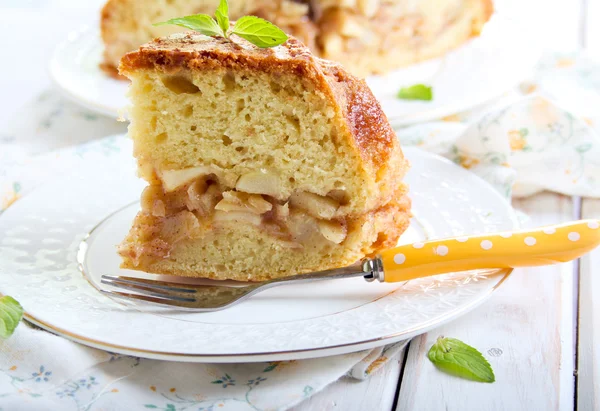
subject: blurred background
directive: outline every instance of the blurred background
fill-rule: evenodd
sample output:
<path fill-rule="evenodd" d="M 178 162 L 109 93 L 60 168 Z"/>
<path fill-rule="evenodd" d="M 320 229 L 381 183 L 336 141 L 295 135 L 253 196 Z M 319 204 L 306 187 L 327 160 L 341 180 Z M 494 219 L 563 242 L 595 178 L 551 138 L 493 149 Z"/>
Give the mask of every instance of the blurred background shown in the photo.
<path fill-rule="evenodd" d="M 53 86 L 48 73 L 48 64 L 56 46 L 67 39 L 70 34 L 85 27 L 98 28 L 99 12 L 105 0 L 2 0 L 0 4 L 0 35 L 4 55 L 0 79 L 0 113 L 0 142 L 4 143 L 0 148 L 0 160 L 9 156 L 11 161 L 22 155 L 35 154 L 51 149 L 83 142 L 95 138 L 126 131 L 126 124 L 102 118 L 102 127 L 94 127 L 92 123 L 83 121 L 102 115 L 65 100 Z M 496 10 L 519 20 L 543 50 L 567 52 L 585 48 L 588 55 L 600 59 L 600 0 L 496 0 L 495 4 Z M 60 120 L 65 111 L 79 111 L 83 122 L 61 128 Z M 44 133 L 45 127 L 50 125 L 55 128 L 51 135 L 61 134 L 60 142 L 55 143 L 52 136 Z M 39 99 L 46 100 L 48 104 L 35 104 Z M 20 143 L 18 147 L 11 145 L 18 138 Z M 519 65 L 519 60 L 510 64 Z"/>

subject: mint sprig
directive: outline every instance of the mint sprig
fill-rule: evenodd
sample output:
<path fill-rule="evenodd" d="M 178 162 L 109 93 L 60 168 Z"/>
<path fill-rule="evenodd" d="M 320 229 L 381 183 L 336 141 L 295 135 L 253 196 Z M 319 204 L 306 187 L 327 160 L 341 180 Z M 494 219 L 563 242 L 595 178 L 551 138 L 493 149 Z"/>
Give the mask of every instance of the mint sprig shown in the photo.
<path fill-rule="evenodd" d="M 255 16 L 244 16 L 238 19 L 231 29 L 228 13 L 228 4 L 227 0 L 221 0 L 219 5 L 215 13 L 215 18 L 205 14 L 199 14 L 178 18 L 171 19 L 167 21 L 153 24 L 156 26 L 165 25 L 175 25 L 187 28 L 212 37 L 219 36 L 229 39 L 231 34 L 235 34 L 245 39 L 260 48 L 268 48 L 277 46 L 287 41 L 288 37 L 280 28 L 266 20 Z"/>
<path fill-rule="evenodd" d="M 287 39 L 287 35 L 280 29 L 271 23 L 261 18 L 254 16 L 244 16 L 237 20 L 232 30 L 233 33 L 247 40 L 253 44 L 261 48 L 266 48 L 284 43 Z"/>
<path fill-rule="evenodd" d="M 411 86 L 402 88 L 398 91 L 397 96 L 399 99 L 412 100 L 416 100 L 431 101 L 433 98 L 433 94 L 432 87 L 422 84 L 416 84 Z"/>
<path fill-rule="evenodd" d="M 439 337 L 428 353 L 428 357 L 432 363 L 442 370 L 462 378 L 469 379 L 474 381 L 491 383 L 495 381 L 495 375 L 489 363 L 478 350 L 466 344 L 459 340 L 452 338 Z"/>
<path fill-rule="evenodd" d="M 9 296 L 0 297 L 0 338 L 6 339 L 12 335 L 21 319 L 23 315 L 23 308 L 15 299 Z"/>

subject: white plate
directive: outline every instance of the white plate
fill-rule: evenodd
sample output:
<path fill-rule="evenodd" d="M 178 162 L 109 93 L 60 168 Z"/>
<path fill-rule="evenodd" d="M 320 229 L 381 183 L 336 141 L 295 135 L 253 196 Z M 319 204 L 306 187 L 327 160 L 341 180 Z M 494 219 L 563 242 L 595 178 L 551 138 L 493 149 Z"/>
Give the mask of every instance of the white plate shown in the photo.
<path fill-rule="evenodd" d="M 0 292 L 16 297 L 26 309 L 26 318 L 39 326 L 73 340 L 110 351 L 150 358 L 204 362 L 237 362 L 298 359 L 352 352 L 405 339 L 426 331 L 467 312 L 486 299 L 509 274 L 508 270 L 482 271 L 452 274 L 397 284 L 366 283 L 362 278 L 280 287 L 260 294 L 232 308 L 213 313 L 192 313 L 140 303 L 114 301 L 97 291 L 99 276 L 105 273 L 135 275 L 140 273 L 120 269 L 115 246 L 128 231 L 143 184 L 134 175 L 130 141 L 121 138 L 107 150 L 98 143 L 86 146 L 87 151 L 73 152 L 70 158 L 61 157 L 60 162 L 70 162 L 77 172 L 42 185 L 18 201 L 0 216 Z M 516 220 L 510 205 L 483 180 L 444 159 L 416 149 L 407 149 L 406 154 L 413 164 L 409 176 L 415 217 L 407 234 L 401 241 L 510 229 L 515 228 Z"/>
<path fill-rule="evenodd" d="M 435 119 L 471 108 L 499 96 L 514 86 L 532 70 L 541 55 L 532 38 L 532 32 L 516 21 L 507 17 L 508 12 L 495 14 L 485 27 L 480 37 L 474 39 L 458 49 L 449 53 L 444 57 L 409 66 L 384 76 L 372 76 L 366 79 L 385 112 L 395 126 Z M 97 30 L 84 29 L 70 34 L 68 39 L 58 46 L 50 63 L 50 74 L 56 84 L 68 97 L 90 109 L 114 117 L 119 116 L 128 103 L 125 94 L 128 83 L 108 77 L 99 67 L 102 57 L 102 44 Z M 399 88 L 418 83 L 432 84 L 435 98 L 430 102 L 398 100 L 396 94 Z"/>

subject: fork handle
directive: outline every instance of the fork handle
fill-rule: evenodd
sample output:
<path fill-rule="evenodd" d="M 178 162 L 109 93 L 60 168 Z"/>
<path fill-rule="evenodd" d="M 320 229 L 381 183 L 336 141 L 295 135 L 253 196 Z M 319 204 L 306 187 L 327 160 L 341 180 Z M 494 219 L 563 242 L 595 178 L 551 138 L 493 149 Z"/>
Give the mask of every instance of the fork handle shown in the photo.
<path fill-rule="evenodd" d="M 383 265 L 383 282 L 396 282 L 451 272 L 493 268 L 509 268 L 546 265 L 569 261 L 577 258 L 600 245 L 600 220 L 580 220 L 563 224 L 520 231 L 449 238 L 405 245 L 383 251 L 379 254 Z"/>

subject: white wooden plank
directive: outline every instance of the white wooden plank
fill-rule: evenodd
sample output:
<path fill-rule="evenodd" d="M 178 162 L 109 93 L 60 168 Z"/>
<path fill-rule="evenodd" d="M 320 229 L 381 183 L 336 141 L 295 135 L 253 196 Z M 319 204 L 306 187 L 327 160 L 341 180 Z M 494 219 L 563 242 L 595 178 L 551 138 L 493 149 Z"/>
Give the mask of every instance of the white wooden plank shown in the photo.
<path fill-rule="evenodd" d="M 313 396 L 297 406 L 291 411 L 312 411 L 316 410 L 323 411 L 338 410 L 342 411 L 363 410 L 392 410 L 396 390 L 401 371 L 404 354 L 404 349 L 393 358 L 383 369 L 379 370 L 363 382 L 348 378 L 343 378 L 327 387 L 321 392 Z"/>
<path fill-rule="evenodd" d="M 574 366 L 573 317 L 574 316 L 572 262 L 548 267 L 532 268 L 515 271 L 493 296 L 479 308 L 456 321 L 415 339 L 411 344 L 398 402 L 397 410 L 568 410 L 573 409 L 574 380 L 573 373 Z M 439 335 L 458 338 L 478 348 L 489 360 L 496 373 L 496 382 L 492 384 L 477 383 L 460 379 L 443 373 L 436 369 L 426 357 L 427 352 Z M 552 194 L 543 194 L 514 204 L 531 217 L 530 226 L 563 222 L 572 218 L 572 199 Z"/>
<path fill-rule="evenodd" d="M 600 279 L 599 275 L 600 259 L 600 248 L 581 258 L 580 275 L 579 319 L 578 364 L 577 392 L 578 398 L 578 410 L 600 410 L 600 298 Z M 600 200 L 583 199 L 582 218 L 595 218 L 600 219 Z"/>

